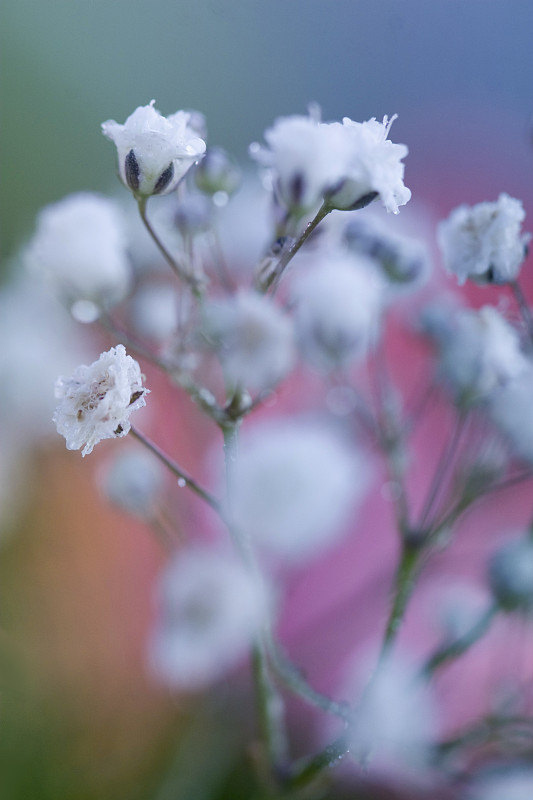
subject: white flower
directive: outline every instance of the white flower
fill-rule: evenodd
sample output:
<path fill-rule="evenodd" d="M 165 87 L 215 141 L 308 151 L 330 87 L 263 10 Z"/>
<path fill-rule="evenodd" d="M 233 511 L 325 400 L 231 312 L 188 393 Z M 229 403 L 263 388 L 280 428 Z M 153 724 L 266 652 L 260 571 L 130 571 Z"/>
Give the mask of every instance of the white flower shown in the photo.
<path fill-rule="evenodd" d="M 176 688 L 199 689 L 223 676 L 245 656 L 255 636 L 266 621 L 267 607 L 263 590 L 244 565 L 227 554 L 211 549 L 195 548 L 177 554 L 168 565 L 160 579 L 158 595 L 159 599 L 159 620 L 151 638 L 149 649 L 150 661 L 155 674 L 166 683 Z"/>
<path fill-rule="evenodd" d="M 520 349 L 520 342 L 517 332 L 512 328 L 495 308 L 487 306 L 477 311 L 465 310 L 459 312 L 449 326 L 443 326 L 435 331 L 440 340 L 440 367 L 445 378 L 451 383 L 459 402 L 468 404 L 485 400 L 495 391 L 529 368 L 529 362 Z"/>
<path fill-rule="evenodd" d="M 263 134 L 269 149 L 262 147 L 256 143 L 251 146 L 250 153 L 259 163 L 271 170 L 275 190 L 281 203 L 291 211 L 303 214 L 321 204 L 325 194 L 338 184 L 344 174 L 347 154 L 347 145 L 334 127 L 320 122 L 313 116 L 294 115 L 277 119 L 272 127 Z"/>
<path fill-rule="evenodd" d="M 71 450 L 80 449 L 83 445 L 82 457 L 90 453 L 95 445 L 102 439 L 125 436 L 131 428 L 129 417 L 131 412 L 145 405 L 145 394 L 149 391 L 142 386 L 142 377 L 139 365 L 132 357 L 127 355 L 123 344 L 101 354 L 98 360 L 89 366 L 82 365 L 76 368 L 73 376 L 69 378 L 61 377 L 56 381 L 55 396 L 60 401 L 53 418 L 59 433 L 65 437 L 67 449 Z"/>
<path fill-rule="evenodd" d="M 461 285 L 469 278 L 485 282 L 501 284 L 516 279 L 526 253 L 526 246 L 530 236 L 521 233 L 520 226 L 526 214 L 520 201 L 502 193 L 496 202 L 484 202 L 471 207 L 463 205 L 455 209 L 447 220 L 440 222 L 438 229 L 438 240 L 446 269 L 457 276 L 458 281 Z"/>
<path fill-rule="evenodd" d="M 295 325 L 299 345 L 305 358 L 319 370 L 327 370 L 346 366 L 364 353 L 377 332 L 384 295 L 384 284 L 374 265 L 362 256 L 356 257 L 341 253 L 335 253 L 323 259 L 319 265 L 301 274 L 294 287 L 294 296 L 296 300 Z"/>
<path fill-rule="evenodd" d="M 206 148 L 205 142 L 190 125 L 191 114 L 181 110 L 166 118 L 162 116 L 154 107 L 154 99 L 149 105 L 137 108 L 122 125 L 112 120 L 102 123 L 103 134 L 115 143 L 118 153 L 119 172 L 124 185 L 132 190 L 135 195 L 145 197 L 156 194 L 167 194 L 174 190 L 181 179 L 192 165 L 202 157 Z"/>
<path fill-rule="evenodd" d="M 187 297 L 179 296 L 174 287 L 164 283 L 147 283 L 139 287 L 132 299 L 131 308 L 131 323 L 137 333 L 144 337 L 148 337 L 158 342 L 165 342 L 176 332 L 180 316 L 179 308 L 185 306 L 188 301 Z"/>
<path fill-rule="evenodd" d="M 533 423 L 532 410 L 533 388 L 533 367 L 529 365 L 526 370 L 517 375 L 513 380 L 500 387 L 492 396 L 489 408 L 490 415 L 493 421 L 506 437 L 517 454 L 527 460 L 533 463 Z"/>
<path fill-rule="evenodd" d="M 24 254 L 25 260 L 32 271 L 44 276 L 51 284 L 62 301 L 68 304 L 75 316 L 81 317 L 81 321 L 92 321 L 98 317 L 99 308 L 108 308 L 121 301 L 126 295 L 130 286 L 130 267 L 127 255 L 127 242 L 123 219 L 116 205 L 111 201 L 98 195 L 89 193 L 79 193 L 68 196 L 59 202 L 44 208 L 38 215 L 36 232 Z"/>
<path fill-rule="evenodd" d="M 484 775 L 475 780 L 467 796 L 467 800 L 530 800 L 533 796 L 533 768 L 529 764 L 502 768 L 498 770 L 489 771 Z"/>
<path fill-rule="evenodd" d="M 336 209 L 347 210 L 364 206 L 378 195 L 388 212 L 398 213 L 398 207 L 407 203 L 411 196 L 411 191 L 403 184 L 404 166 L 401 161 L 408 153 L 408 148 L 402 144 L 396 144 L 387 139 L 395 115 L 390 120 L 385 116 L 382 123 L 373 118 L 362 123 L 356 122 L 345 116 L 342 123 L 332 123 L 330 127 L 340 130 L 344 136 L 349 152 L 342 183 L 328 199 L 331 206 Z"/>
<path fill-rule="evenodd" d="M 436 732 L 434 704 L 428 687 L 421 681 L 419 673 L 413 665 L 403 659 L 389 656 L 386 660 L 382 661 L 371 678 L 359 681 L 363 699 L 355 705 L 356 710 L 348 734 L 352 757 L 372 770 L 396 775 L 407 774 L 420 777 L 423 770 L 429 766 L 431 755 L 431 745 Z"/>
<path fill-rule="evenodd" d="M 243 435 L 238 456 L 233 467 L 233 486 L 232 509 L 236 525 L 263 549 L 290 561 L 297 562 L 313 556 L 336 542 L 343 531 L 342 527 L 367 486 L 368 469 L 363 466 L 361 456 L 328 428 L 318 423 L 290 420 L 265 423 Z"/>
<path fill-rule="evenodd" d="M 129 513 L 142 518 L 149 518 L 153 516 L 165 485 L 165 473 L 163 465 L 150 452 L 129 450 L 116 456 L 103 472 L 100 479 L 100 486 L 103 493 L 112 504 Z"/>
<path fill-rule="evenodd" d="M 530 612 L 533 608 L 533 542 L 526 536 L 522 534 L 519 538 L 515 538 L 509 541 L 493 554 L 489 563 L 489 580 L 492 593 L 502 608 L 509 611 L 520 609 Z"/>
<path fill-rule="evenodd" d="M 260 391 L 272 387 L 290 371 L 294 362 L 293 334 L 291 321 L 270 299 L 254 292 L 241 291 L 233 297 L 213 302 L 205 307 L 204 332 L 219 355 L 226 381 L 232 387 L 241 387 Z"/>

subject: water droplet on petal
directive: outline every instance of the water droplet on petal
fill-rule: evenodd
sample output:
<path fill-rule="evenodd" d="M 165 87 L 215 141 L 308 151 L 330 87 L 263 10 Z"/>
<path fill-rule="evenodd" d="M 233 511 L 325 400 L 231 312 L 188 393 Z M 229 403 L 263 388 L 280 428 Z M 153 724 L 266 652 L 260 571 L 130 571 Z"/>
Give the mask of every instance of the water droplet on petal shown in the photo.
<path fill-rule="evenodd" d="M 181 488 L 185 487 L 187 484 L 186 480 L 183 478 L 179 478 L 178 481 L 178 486 Z"/>

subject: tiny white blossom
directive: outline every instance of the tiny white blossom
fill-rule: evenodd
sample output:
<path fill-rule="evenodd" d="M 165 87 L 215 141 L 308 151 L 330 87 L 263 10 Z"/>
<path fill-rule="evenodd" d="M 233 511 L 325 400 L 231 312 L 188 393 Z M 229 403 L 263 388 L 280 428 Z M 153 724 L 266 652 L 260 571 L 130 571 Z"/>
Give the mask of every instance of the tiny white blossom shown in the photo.
<path fill-rule="evenodd" d="M 168 565 L 161 577 L 158 589 L 159 618 L 149 646 L 150 662 L 155 674 L 164 682 L 176 688 L 193 690 L 202 688 L 220 678 L 237 665 L 246 654 L 255 636 L 266 621 L 268 607 L 263 589 L 243 564 L 227 554 L 211 549 L 194 548 L 184 552 L 178 552 Z"/>
<path fill-rule="evenodd" d="M 351 754 L 354 759 L 373 771 L 396 775 L 409 775 L 420 777 L 430 764 L 432 742 L 436 733 L 436 719 L 434 703 L 428 686 L 421 681 L 419 673 L 415 667 L 403 658 L 389 656 L 378 667 L 370 679 L 358 681 L 362 700 L 356 704 L 356 711 L 348 733 Z"/>
<path fill-rule="evenodd" d="M 479 310 L 461 310 L 450 323 L 434 330 L 438 340 L 440 349 L 440 367 L 444 377 L 452 386 L 460 404 L 468 404 L 485 400 L 495 391 L 528 369 L 529 363 L 520 348 L 520 341 L 517 333 L 494 307 L 486 306 Z"/>
<path fill-rule="evenodd" d="M 321 204 L 325 194 L 338 184 L 344 173 L 348 149 L 347 144 L 333 126 L 322 123 L 314 116 L 294 115 L 277 119 L 272 127 L 265 132 L 264 137 L 267 143 L 267 148 L 254 143 L 250 149 L 251 156 L 271 171 L 275 191 L 280 202 L 290 211 L 303 214 Z"/>
<path fill-rule="evenodd" d="M 123 125 L 112 120 L 102 123 L 103 134 L 115 143 L 118 153 L 119 172 L 122 182 L 137 196 L 145 197 L 156 194 L 167 194 L 173 191 L 191 166 L 202 157 L 206 149 L 205 142 L 191 125 L 191 112 L 179 111 L 167 117 L 162 116 L 154 107 L 154 99 L 149 105 L 137 108 L 127 119 Z"/>
<path fill-rule="evenodd" d="M 94 307 L 91 315 L 90 305 L 82 321 L 91 321 L 99 316 L 99 308 L 108 308 L 121 301 L 129 290 L 131 279 L 124 220 L 114 202 L 104 197 L 90 193 L 78 193 L 66 197 L 61 201 L 44 208 L 38 215 L 36 231 L 24 254 L 25 261 L 33 272 L 42 275 L 52 286 L 61 300 L 67 304 L 76 316 L 76 308 L 88 303 Z"/>
<path fill-rule="evenodd" d="M 292 322 L 269 298 L 250 291 L 241 291 L 233 297 L 212 302 L 205 307 L 203 330 L 219 356 L 226 381 L 230 386 L 246 388 L 259 391 L 272 387 L 290 371 L 295 360 Z"/>
<path fill-rule="evenodd" d="M 533 608 L 533 543 L 526 535 L 521 534 L 518 538 L 514 538 L 507 542 L 492 555 L 489 564 L 489 582 L 493 595 L 503 609 L 510 611 L 519 609 L 531 612 Z"/>
<path fill-rule="evenodd" d="M 82 456 L 89 454 L 97 443 L 103 439 L 126 436 L 131 427 L 129 417 L 131 412 L 145 405 L 145 394 L 149 391 L 142 386 L 142 377 L 139 365 L 132 357 L 127 355 L 123 344 L 101 354 L 98 360 L 89 366 L 82 365 L 77 368 L 71 378 L 59 377 L 55 387 L 55 397 L 60 401 L 53 416 L 58 432 L 65 437 L 67 449 L 72 450 L 83 448 Z"/>
<path fill-rule="evenodd" d="M 121 509 L 133 515 L 143 518 L 151 518 L 156 510 L 164 488 L 166 475 L 163 465 L 150 452 L 130 450 L 124 453 L 120 453 L 109 463 L 101 474 L 99 483 L 102 492 L 111 503 Z"/>
<path fill-rule="evenodd" d="M 411 196 L 411 191 L 403 184 L 404 168 L 402 160 L 409 153 L 406 145 L 393 143 L 387 138 L 393 121 L 397 118 L 395 114 L 390 120 L 386 115 L 381 123 L 374 118 L 361 123 L 353 121 L 346 116 L 341 125 L 333 122 L 330 127 L 340 130 L 344 136 L 349 153 L 342 182 L 335 192 L 327 200 L 334 209 L 345 210 L 362 207 L 378 196 L 388 212 L 398 213 L 398 207 L 407 203 Z"/>
<path fill-rule="evenodd" d="M 147 283 L 139 287 L 132 299 L 130 312 L 132 325 L 137 333 L 161 343 L 167 341 L 175 332 L 178 326 L 179 316 L 179 308 L 184 306 L 188 299 L 184 297 L 180 297 L 173 287 L 165 283 Z"/>
<path fill-rule="evenodd" d="M 368 472 L 357 450 L 350 447 L 330 429 L 319 423 L 290 420 L 265 423 L 242 436 L 239 455 L 233 467 L 233 486 L 232 509 L 236 525 L 263 549 L 288 561 L 298 562 L 312 557 L 335 543 L 343 531 L 342 527 L 367 488 Z"/>
<path fill-rule="evenodd" d="M 466 796 L 466 800 L 530 800 L 533 796 L 533 769 L 530 764 L 503 767 L 499 769 L 489 770 L 483 775 L 474 780 Z"/>
<path fill-rule="evenodd" d="M 365 353 L 378 330 L 381 310 L 384 298 L 384 283 L 374 266 L 363 256 L 355 257 L 339 252 L 321 260 L 317 266 L 303 273 L 295 283 L 293 293 L 296 301 L 295 324 L 298 343 L 305 358 L 318 370 L 327 370 L 346 366 Z"/>
<path fill-rule="evenodd" d="M 525 217 L 524 209 L 520 201 L 502 192 L 496 202 L 483 202 L 471 207 L 463 205 L 455 209 L 448 218 L 440 223 L 438 229 L 438 240 L 446 269 L 457 276 L 459 284 L 463 284 L 468 277 L 481 282 L 502 284 L 516 279 L 526 254 L 526 246 L 530 236 L 521 232 L 521 224 Z"/>
<path fill-rule="evenodd" d="M 528 461 L 533 462 L 533 424 L 532 409 L 533 387 L 533 367 L 528 365 L 528 368 L 520 373 L 515 378 L 499 388 L 492 397 L 489 408 L 491 418 L 507 439 L 516 453 Z"/>

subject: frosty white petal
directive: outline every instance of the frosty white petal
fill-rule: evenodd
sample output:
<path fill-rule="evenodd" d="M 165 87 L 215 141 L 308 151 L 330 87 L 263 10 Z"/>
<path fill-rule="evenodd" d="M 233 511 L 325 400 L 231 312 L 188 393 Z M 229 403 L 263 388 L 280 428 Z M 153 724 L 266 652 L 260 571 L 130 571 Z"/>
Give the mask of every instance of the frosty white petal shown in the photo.
<path fill-rule="evenodd" d="M 55 396 L 60 401 L 53 418 L 59 433 L 65 437 L 67 449 L 72 450 L 83 448 L 82 457 L 91 452 L 96 443 L 106 438 L 121 437 L 128 433 L 131 426 L 129 419 L 131 412 L 145 405 L 145 394 L 149 391 L 142 386 L 142 377 L 139 365 L 134 359 L 127 355 L 123 344 L 101 354 L 99 359 L 89 366 L 82 365 L 76 368 L 73 376 L 69 378 L 61 377 L 56 381 Z"/>
<path fill-rule="evenodd" d="M 58 203 L 45 207 L 38 216 L 36 232 L 24 254 L 25 260 L 32 272 L 45 277 L 60 298 L 72 308 L 77 303 L 93 303 L 97 308 L 109 308 L 123 299 L 129 290 L 131 279 L 124 222 L 116 204 L 104 197 L 89 193 L 79 193 L 68 196 Z"/>
<path fill-rule="evenodd" d="M 225 553 L 197 548 L 176 555 L 164 571 L 159 584 L 159 619 L 150 643 L 150 661 L 155 674 L 166 683 L 177 688 L 199 689 L 223 676 L 245 656 L 255 635 L 266 620 L 267 604 L 262 589 L 242 563 Z"/>
<path fill-rule="evenodd" d="M 463 284 L 468 277 L 481 281 L 501 284 L 516 279 L 525 256 L 527 242 L 530 237 L 521 233 L 521 224 L 526 214 L 520 201 L 502 193 L 496 202 L 484 202 L 471 207 L 463 205 L 455 209 L 447 220 L 440 223 L 438 230 L 438 240 L 446 269 L 457 276 L 459 284 Z"/>
<path fill-rule="evenodd" d="M 119 173 L 124 184 L 137 195 L 146 197 L 155 194 L 167 194 L 175 189 L 181 179 L 192 165 L 204 154 L 206 147 L 205 142 L 190 125 L 191 113 L 179 111 L 166 118 L 154 108 L 154 100 L 149 105 L 137 108 L 122 125 L 112 120 L 102 123 L 103 134 L 116 144 L 118 155 Z"/>

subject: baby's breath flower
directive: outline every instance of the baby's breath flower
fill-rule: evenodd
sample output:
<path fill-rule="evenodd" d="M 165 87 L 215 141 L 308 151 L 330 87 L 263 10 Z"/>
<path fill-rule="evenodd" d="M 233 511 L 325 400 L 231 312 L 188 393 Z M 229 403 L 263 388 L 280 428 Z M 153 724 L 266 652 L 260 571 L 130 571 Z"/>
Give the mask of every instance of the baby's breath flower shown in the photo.
<path fill-rule="evenodd" d="M 288 561 L 299 562 L 310 558 L 334 544 L 342 533 L 348 514 L 360 500 L 367 486 L 368 471 L 356 449 L 350 447 L 328 427 L 319 423 L 290 420 L 266 423 L 243 435 L 238 458 L 233 469 L 233 489 L 232 508 L 237 526 L 263 549 Z"/>
<path fill-rule="evenodd" d="M 294 350 L 292 326 L 288 317 L 268 298 L 255 293 L 242 291 L 233 297 L 213 302 L 205 307 L 204 332 L 220 358 L 225 378 L 229 386 L 246 388 L 260 391 L 272 387 L 290 371 L 294 362 Z"/>
<path fill-rule="evenodd" d="M 268 607 L 263 590 L 243 564 L 227 554 L 216 550 L 195 548 L 177 554 L 168 565 L 160 580 L 159 589 L 159 621 L 150 641 L 149 655 L 153 670 L 162 681 L 173 687 L 192 690 L 200 689 L 223 676 L 245 656 L 255 635 L 265 621 Z"/>
<path fill-rule="evenodd" d="M 314 114 L 308 116 L 298 115 L 278 118 L 275 123 L 264 135 L 268 148 L 263 147 L 256 143 L 251 146 L 250 153 L 258 162 L 269 169 L 272 175 L 275 192 L 281 204 L 293 213 L 302 215 L 321 204 L 325 194 L 338 184 L 344 174 L 347 152 L 346 143 L 334 127 L 320 122 Z"/>
<path fill-rule="evenodd" d="M 122 182 L 138 197 L 167 194 L 174 190 L 191 166 L 203 156 L 206 148 L 205 142 L 191 125 L 191 113 L 183 111 L 179 111 L 167 117 L 162 116 L 154 107 L 154 99 L 149 105 L 137 108 L 122 125 L 112 120 L 102 123 L 103 134 L 115 143 L 118 153 L 119 172 Z"/>
<path fill-rule="evenodd" d="M 142 377 L 139 365 L 132 357 L 127 355 L 123 344 L 101 354 L 98 360 L 89 366 L 78 366 L 71 378 L 59 377 L 55 387 L 55 397 L 60 401 L 53 416 L 58 432 L 65 437 L 67 449 L 72 450 L 83 448 L 82 456 L 89 454 L 97 443 L 103 439 L 126 436 L 131 427 L 129 417 L 131 412 L 145 405 L 145 394 L 149 391 L 142 386 Z"/>
<path fill-rule="evenodd" d="M 528 367 L 502 386 L 493 394 L 489 407 L 490 416 L 497 427 L 501 430 L 516 454 L 530 462 L 533 462 L 533 428 L 532 409 L 533 387 L 533 367 L 529 364 Z"/>
<path fill-rule="evenodd" d="M 496 202 L 483 202 L 471 207 L 464 205 L 460 206 L 453 211 L 447 220 L 441 222 L 438 229 L 438 239 L 446 269 L 457 276 L 458 281 L 461 285 L 469 278 L 484 283 L 502 284 L 516 279 L 526 254 L 526 247 L 531 235 L 521 233 L 520 227 L 525 215 L 522 203 L 502 192 Z"/>
<path fill-rule="evenodd" d="M 100 487 L 105 497 L 118 508 L 135 516 L 147 519 L 153 517 L 161 498 L 165 484 L 166 475 L 163 464 L 150 452 L 142 450 L 130 450 L 120 453 L 107 465 L 100 477 Z"/>
<path fill-rule="evenodd" d="M 36 232 L 24 254 L 26 262 L 32 271 L 41 275 L 50 283 L 61 300 L 69 306 L 73 314 L 82 321 L 91 321 L 98 317 L 100 308 L 109 308 L 123 299 L 130 288 L 130 267 L 127 255 L 127 241 L 123 219 L 115 203 L 104 197 L 90 193 L 78 193 L 69 196 L 57 203 L 46 207 L 39 213 Z"/>
<path fill-rule="evenodd" d="M 340 186 L 329 196 L 328 201 L 331 207 L 341 210 L 361 208 L 378 196 L 388 212 L 398 213 L 398 207 L 407 203 L 411 196 L 411 191 L 403 184 L 404 166 L 401 160 L 408 155 L 408 148 L 402 144 L 396 144 L 387 139 L 392 123 L 396 118 L 395 114 L 390 120 L 385 116 L 382 123 L 373 118 L 362 123 L 356 122 L 347 117 L 343 119 L 342 126 L 338 123 L 332 123 L 331 127 L 342 130 L 349 152 L 345 172 Z"/>
<path fill-rule="evenodd" d="M 529 800 L 533 795 L 533 769 L 529 763 L 519 764 L 504 766 L 487 771 L 475 779 L 466 795 L 464 800 Z"/>
<path fill-rule="evenodd" d="M 509 611 L 519 609 L 530 611 L 533 609 L 533 541 L 523 535 L 507 543 L 492 555 L 489 566 L 489 580 L 491 589 L 496 599 L 502 608 Z"/>
<path fill-rule="evenodd" d="M 333 254 L 311 270 L 303 272 L 295 283 L 293 292 L 296 300 L 295 324 L 298 343 L 304 356 L 309 363 L 319 370 L 328 370 L 346 366 L 366 352 L 368 346 L 377 333 L 384 294 L 384 282 L 372 263 L 362 256 L 357 258 L 341 253 Z"/>
<path fill-rule="evenodd" d="M 497 390 L 513 380 L 529 368 L 529 362 L 521 351 L 519 338 L 516 332 L 494 307 L 487 306 L 477 311 L 469 310 L 462 310 L 446 325 L 435 327 L 433 331 L 436 336 L 440 350 L 440 366 L 443 376 L 451 385 L 455 393 L 459 404 L 465 405 L 486 400 Z"/>

